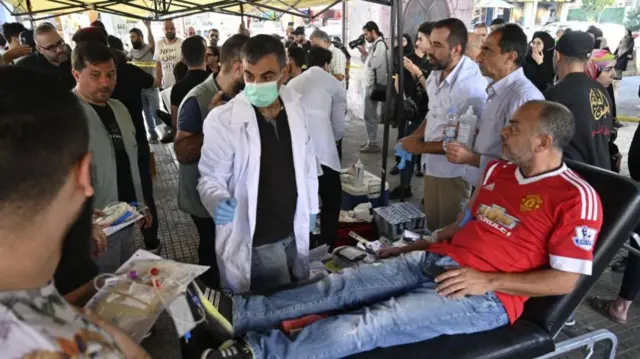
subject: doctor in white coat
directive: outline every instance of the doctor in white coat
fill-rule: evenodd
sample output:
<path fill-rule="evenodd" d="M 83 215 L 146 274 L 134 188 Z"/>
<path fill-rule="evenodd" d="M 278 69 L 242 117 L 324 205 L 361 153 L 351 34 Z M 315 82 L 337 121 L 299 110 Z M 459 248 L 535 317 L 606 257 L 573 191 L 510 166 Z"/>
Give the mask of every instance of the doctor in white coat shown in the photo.
<path fill-rule="evenodd" d="M 236 293 L 271 288 L 291 281 L 307 279 L 309 275 L 308 253 L 310 228 L 315 225 L 315 216 L 319 212 L 317 161 L 307 128 L 305 111 L 299 100 L 300 94 L 281 85 L 287 80 L 285 68 L 286 57 L 283 45 L 274 37 L 267 35 L 256 35 L 246 43 L 242 55 L 246 89 L 225 105 L 213 109 L 206 118 L 203 126 L 204 140 L 199 166 L 200 176 L 198 189 L 202 202 L 217 223 L 215 244 L 222 285 Z"/>

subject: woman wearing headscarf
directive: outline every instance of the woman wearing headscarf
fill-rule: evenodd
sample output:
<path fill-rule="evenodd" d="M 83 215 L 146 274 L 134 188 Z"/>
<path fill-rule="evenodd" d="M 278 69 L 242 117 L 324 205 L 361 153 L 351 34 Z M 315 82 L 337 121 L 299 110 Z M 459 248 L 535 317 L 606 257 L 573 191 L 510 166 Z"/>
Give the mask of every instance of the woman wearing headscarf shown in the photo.
<path fill-rule="evenodd" d="M 585 72 L 587 76 L 603 85 L 607 90 L 611 99 L 611 110 L 615 125 L 617 121 L 616 116 L 616 106 L 612 83 L 616 76 L 615 68 L 616 62 L 616 57 L 609 51 L 604 49 L 594 50 L 591 56 L 585 67 Z M 609 148 L 611 159 L 611 168 L 616 172 L 620 172 L 621 159 L 622 157 L 618 148 L 614 143 L 617 136 L 617 129 L 619 126 L 614 125 L 610 136 Z"/>
<path fill-rule="evenodd" d="M 392 55 L 394 60 L 393 63 L 394 74 L 398 74 L 401 68 L 404 72 L 404 95 L 407 97 L 411 97 L 416 90 L 416 85 L 414 81 L 411 81 L 412 77 L 410 72 L 404 68 L 402 62 L 402 58 L 398 59 L 398 49 L 396 46 Z M 415 56 L 415 52 L 412 39 L 409 35 L 405 33 L 402 40 L 402 49 L 403 57 L 408 57 Z"/>
<path fill-rule="evenodd" d="M 634 39 L 631 30 L 627 30 L 627 34 L 624 36 L 615 52 L 617 59 L 615 67 L 617 73 L 617 77 L 621 78 L 624 71 L 626 71 L 629 60 L 633 59 L 634 43 Z"/>
<path fill-rule="evenodd" d="M 540 31 L 534 33 L 523 67 L 524 74 L 542 93 L 554 83 L 555 75 L 553 64 L 553 49 L 555 45 L 555 41 L 551 35 L 544 31 Z"/>

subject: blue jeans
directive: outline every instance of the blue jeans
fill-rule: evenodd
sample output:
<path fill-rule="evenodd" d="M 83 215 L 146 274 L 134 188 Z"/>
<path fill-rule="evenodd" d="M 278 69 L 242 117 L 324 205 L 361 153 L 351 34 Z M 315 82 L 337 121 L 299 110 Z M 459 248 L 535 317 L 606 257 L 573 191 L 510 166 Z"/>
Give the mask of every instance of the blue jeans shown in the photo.
<path fill-rule="evenodd" d="M 447 334 L 471 333 L 493 329 L 508 324 L 508 318 L 503 306 L 494 293 L 454 300 L 443 297 L 436 293 L 433 279 L 424 273 L 424 269 L 433 264 L 449 267 L 458 266 L 451 258 L 418 251 L 374 264 L 345 269 L 342 273 L 332 274 L 316 283 L 266 296 L 234 297 L 234 307 L 233 322 L 236 335 L 245 334 L 245 340 L 251 346 L 256 358 L 337 358 L 381 347 L 386 347 L 421 341 Z M 284 320 L 333 311 L 346 311 L 316 322 L 304 328 L 292 339 L 276 328 Z"/>
<path fill-rule="evenodd" d="M 266 291 L 292 282 L 292 276 L 290 270 L 293 266 L 297 257 L 297 249 L 294 235 L 290 236 L 282 240 L 276 242 L 254 247 L 252 251 L 251 282 L 251 291 Z"/>
<path fill-rule="evenodd" d="M 159 90 L 156 88 L 149 89 L 142 89 L 142 97 L 143 111 L 147 127 L 148 134 L 152 136 L 156 135 L 155 128 L 157 124 L 162 124 L 162 122 L 157 116 L 156 112 L 160 107 Z"/>

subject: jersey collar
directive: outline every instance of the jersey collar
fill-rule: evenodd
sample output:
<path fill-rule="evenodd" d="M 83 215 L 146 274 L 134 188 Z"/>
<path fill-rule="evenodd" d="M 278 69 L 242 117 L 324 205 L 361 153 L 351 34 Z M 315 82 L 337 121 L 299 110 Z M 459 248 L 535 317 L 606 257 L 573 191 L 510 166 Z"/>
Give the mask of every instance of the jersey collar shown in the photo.
<path fill-rule="evenodd" d="M 536 182 L 544 179 L 562 174 L 567 168 L 566 164 L 563 162 L 561 166 L 557 169 L 550 171 L 534 176 L 527 178 L 524 177 L 521 172 L 520 167 L 516 167 L 515 172 L 515 176 L 517 180 L 520 185 L 524 185 Z"/>

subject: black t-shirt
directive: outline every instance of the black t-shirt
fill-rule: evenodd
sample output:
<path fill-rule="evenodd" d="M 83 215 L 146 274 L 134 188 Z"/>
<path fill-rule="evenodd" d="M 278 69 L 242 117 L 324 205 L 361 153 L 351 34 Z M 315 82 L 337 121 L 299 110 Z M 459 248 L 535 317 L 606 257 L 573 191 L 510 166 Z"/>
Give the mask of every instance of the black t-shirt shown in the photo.
<path fill-rule="evenodd" d="M 35 52 L 27 56 L 18 62 L 16 66 L 29 68 L 47 75 L 60 81 L 66 89 L 72 90 L 75 86 L 76 82 L 72 74 L 71 64 L 70 60 L 58 66 L 52 65 L 46 58 L 39 53 Z"/>
<path fill-rule="evenodd" d="M 117 122 L 113 111 L 109 105 L 101 106 L 90 104 L 99 116 L 110 135 L 115 153 L 117 177 L 118 196 L 118 200 L 130 203 L 137 200 L 131 172 L 131 165 L 125 147 L 121 131 Z"/>
<path fill-rule="evenodd" d="M 171 90 L 170 100 L 171 104 L 175 106 L 179 106 L 183 99 L 185 98 L 189 91 L 199 84 L 206 80 L 210 73 L 206 71 L 202 70 L 189 70 L 186 75 L 173 86 Z"/>
<path fill-rule="evenodd" d="M 146 131 L 142 114 L 143 108 L 141 93 L 143 89 L 152 88 L 154 83 L 154 77 L 137 66 L 131 64 L 123 63 L 118 63 L 117 70 L 117 84 L 111 97 L 122 102 L 129 112 L 136 131 L 136 140 L 138 144 L 141 144 L 140 149 L 144 149 L 148 147 L 148 141 L 146 137 Z"/>
<path fill-rule="evenodd" d="M 253 241 L 254 247 L 276 242 L 285 238 L 293 233 L 293 224 L 298 196 L 296 183 L 291 140 L 291 135 L 286 111 L 283 107 L 275 120 L 268 120 L 255 108 L 260 136 L 261 146 L 260 169 L 258 192 L 256 226 Z"/>
<path fill-rule="evenodd" d="M 609 140 L 613 125 L 613 113 L 612 102 L 606 89 L 596 81 L 589 78 L 582 72 L 569 74 L 554 86 L 545 91 L 544 95 L 547 100 L 558 102 L 566 106 L 572 113 L 575 119 L 576 131 L 570 143 L 564 150 L 564 157 L 585 163 L 609 170 L 611 166 L 609 155 Z"/>
<path fill-rule="evenodd" d="M 65 295 L 77 289 L 94 278 L 99 272 L 99 268 L 91 257 L 92 228 L 92 213 L 93 211 L 92 200 L 91 198 L 86 201 L 84 208 L 77 219 L 69 230 L 64 240 L 62 248 L 62 254 L 54 275 L 55 288 L 63 295 Z"/>

